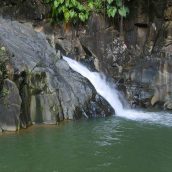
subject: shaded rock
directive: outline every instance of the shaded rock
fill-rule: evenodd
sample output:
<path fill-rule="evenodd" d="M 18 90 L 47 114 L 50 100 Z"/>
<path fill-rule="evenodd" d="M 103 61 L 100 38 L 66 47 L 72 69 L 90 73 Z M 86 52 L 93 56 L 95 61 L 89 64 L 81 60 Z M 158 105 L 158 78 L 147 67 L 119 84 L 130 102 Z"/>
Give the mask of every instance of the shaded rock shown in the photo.
<path fill-rule="evenodd" d="M 168 6 L 164 12 L 164 18 L 167 20 L 172 20 L 172 6 Z"/>
<path fill-rule="evenodd" d="M 21 99 L 19 93 L 19 91 L 14 82 L 11 81 L 5 78 L 3 88 L 1 92 L 0 103 L 0 128 L 4 131 L 15 131 L 19 129 L 20 125 L 20 120 L 19 120 L 21 104 Z"/>
<path fill-rule="evenodd" d="M 43 0 L 24 0 L 26 1 L 20 0 L 2 0 L 1 5 L 1 9 L 0 13 L 1 13 L 3 17 L 8 18 L 23 20 L 42 20 L 47 16 L 50 11 L 50 9 L 49 5 L 45 4 Z"/>
<path fill-rule="evenodd" d="M 58 103 L 57 96 L 56 94 L 40 94 L 36 95 L 33 95 L 31 98 L 30 113 L 32 122 L 35 123 L 55 124 L 59 121 L 59 107 Z"/>
<path fill-rule="evenodd" d="M 93 13 L 89 19 L 88 24 L 88 29 L 87 31 L 89 35 L 96 36 L 96 33 L 101 31 L 109 27 L 108 21 L 107 23 L 104 18 L 101 14 L 99 14 Z"/>
<path fill-rule="evenodd" d="M 136 82 L 142 84 L 152 84 L 153 86 L 156 77 L 157 75 L 158 70 L 157 66 L 155 66 L 154 62 L 150 61 L 143 61 L 141 62 L 140 60 L 140 64 L 135 65 L 131 70 L 128 77 L 132 82 Z"/>
<path fill-rule="evenodd" d="M 28 126 L 32 124 L 32 122 L 30 116 L 30 98 L 31 100 L 30 95 L 31 97 L 30 92 L 31 92 L 29 88 L 29 77 L 25 71 L 24 72 L 20 72 L 22 73 L 16 76 L 14 76 L 14 79 L 16 83 L 18 86 L 20 95 L 22 100 L 21 109 L 20 120 L 20 124 L 22 128 L 26 128 Z"/>
<path fill-rule="evenodd" d="M 86 110 L 85 108 L 85 112 L 88 114 L 90 114 L 90 117 L 104 117 L 109 116 L 113 114 L 115 114 L 114 110 L 110 107 L 108 103 L 100 96 L 97 93 L 92 101 L 91 99 L 91 101 L 88 106 Z"/>
<path fill-rule="evenodd" d="M 112 63 L 107 57 L 106 49 L 107 49 L 109 45 L 111 45 L 114 40 L 114 36 L 116 38 L 119 34 L 117 30 L 116 31 L 113 27 L 109 27 L 109 25 L 107 21 L 106 23 L 102 15 L 98 14 L 92 14 L 88 22 L 88 28 L 86 33 L 84 34 L 80 34 L 80 38 L 81 43 L 86 50 L 89 51 L 89 55 L 90 57 L 90 53 L 94 58 L 94 63 L 96 67 L 96 69 L 103 72 L 107 74 L 110 70 L 112 65 Z"/>
<path fill-rule="evenodd" d="M 61 50 L 61 52 L 65 55 L 71 55 L 77 60 L 81 59 L 79 58 L 84 58 L 86 54 L 83 48 L 82 47 L 82 46 L 79 39 L 77 37 L 71 36 L 71 38 L 70 37 L 62 39 L 55 38 L 55 44 L 57 49 Z M 73 37 L 75 38 L 72 39 L 72 37 Z"/>

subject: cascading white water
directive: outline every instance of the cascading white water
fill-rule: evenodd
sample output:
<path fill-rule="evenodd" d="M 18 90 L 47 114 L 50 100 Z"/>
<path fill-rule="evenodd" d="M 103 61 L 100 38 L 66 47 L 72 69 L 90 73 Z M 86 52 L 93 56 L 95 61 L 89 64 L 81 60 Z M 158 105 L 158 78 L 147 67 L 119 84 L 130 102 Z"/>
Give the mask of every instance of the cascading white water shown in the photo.
<path fill-rule="evenodd" d="M 122 103 L 119 98 L 119 92 L 111 85 L 107 82 L 106 81 L 105 76 L 102 75 L 96 72 L 92 72 L 90 71 L 84 66 L 78 62 L 69 58 L 65 56 L 63 56 L 63 58 L 69 65 L 73 70 L 79 73 L 90 81 L 95 88 L 97 92 L 98 93 L 111 105 L 115 112 L 115 115 L 121 117 L 133 120 L 150 122 L 172 126 L 172 114 L 166 113 L 161 112 L 163 113 L 148 112 L 138 111 L 130 109 L 125 109 L 122 104 Z"/>

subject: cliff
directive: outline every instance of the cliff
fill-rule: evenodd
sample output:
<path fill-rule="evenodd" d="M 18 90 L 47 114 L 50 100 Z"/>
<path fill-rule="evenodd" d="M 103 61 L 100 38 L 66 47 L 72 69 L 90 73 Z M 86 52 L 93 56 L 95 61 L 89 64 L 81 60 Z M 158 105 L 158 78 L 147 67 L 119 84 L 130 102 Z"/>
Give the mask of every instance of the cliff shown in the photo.
<path fill-rule="evenodd" d="M 96 70 L 104 73 L 111 78 L 128 100 L 132 107 L 140 107 L 164 109 L 172 110 L 171 70 L 172 34 L 172 3 L 169 1 L 159 1 L 150 0 L 149 3 L 134 0 L 127 3 L 130 10 L 128 17 L 124 20 L 122 38 L 119 27 L 120 21 L 113 22 L 102 15 L 94 13 L 91 15 L 87 24 L 78 26 L 77 28 L 72 27 L 71 24 L 51 25 L 48 18 L 50 10 L 49 6 L 45 4 L 40 0 L 23 1 L 19 0 L 11 1 L 2 0 L 0 7 L 0 113 L 0 124 L 1 130 L 17 130 L 22 127 L 26 128 L 29 125 L 37 123 L 56 124 L 65 119 L 75 119 L 109 115 L 113 113 L 112 109 L 109 106 L 96 92 L 89 82 L 78 74 L 72 71 L 67 64 L 61 58 L 61 54 L 69 56 L 85 64 L 92 70 Z"/>

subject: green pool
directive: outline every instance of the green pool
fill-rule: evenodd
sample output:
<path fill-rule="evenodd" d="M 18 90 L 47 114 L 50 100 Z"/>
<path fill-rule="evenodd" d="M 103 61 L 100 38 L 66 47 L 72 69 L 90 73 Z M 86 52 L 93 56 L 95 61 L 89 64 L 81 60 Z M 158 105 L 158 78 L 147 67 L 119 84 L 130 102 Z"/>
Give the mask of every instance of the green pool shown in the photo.
<path fill-rule="evenodd" d="M 169 127 L 155 124 L 126 120 L 122 118 L 111 117 L 109 118 L 90 120 L 84 120 L 66 123 L 59 126 L 49 126 L 51 127 L 40 126 L 32 127 L 26 130 L 23 130 L 15 134 L 9 134 L 5 133 L 0 136 L 0 172 L 172 172 L 172 127 Z"/>

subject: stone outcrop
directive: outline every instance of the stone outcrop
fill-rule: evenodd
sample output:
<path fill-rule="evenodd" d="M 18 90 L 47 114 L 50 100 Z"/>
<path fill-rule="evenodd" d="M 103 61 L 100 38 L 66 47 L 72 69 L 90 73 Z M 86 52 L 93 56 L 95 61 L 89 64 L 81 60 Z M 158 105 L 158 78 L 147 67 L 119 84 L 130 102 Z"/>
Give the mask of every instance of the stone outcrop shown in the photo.
<path fill-rule="evenodd" d="M 9 54 L 8 62 L 5 63 L 7 76 L 5 76 L 11 80 L 4 80 L 3 88 L 5 87 L 5 82 L 13 83 L 15 86 L 14 94 L 18 102 L 12 102 L 16 99 L 8 101 L 9 111 L 14 110 L 10 107 L 16 107 L 13 119 L 7 113 L 6 117 L 14 121 L 9 121 L 13 128 L 9 129 L 2 126 L 2 130 L 12 130 L 16 129 L 12 124 L 16 124 L 17 127 L 26 127 L 31 124 L 37 123 L 56 124 L 62 120 L 67 119 L 78 119 L 83 117 L 85 118 L 110 115 L 114 112 L 105 101 L 98 96 L 95 90 L 89 82 L 77 73 L 72 71 L 64 60 L 60 59 L 60 55 L 50 45 L 46 39 L 46 37 L 43 33 L 35 32 L 32 26 L 28 23 L 24 24 L 14 21 L 0 19 L 0 41 L 3 45 Z M 8 112 L 3 109 L 4 113 Z M 12 96 L 12 92 L 10 92 L 10 96 Z M 4 114 L 2 112 L 2 120 Z M 21 97 L 21 101 L 19 101 Z"/>

